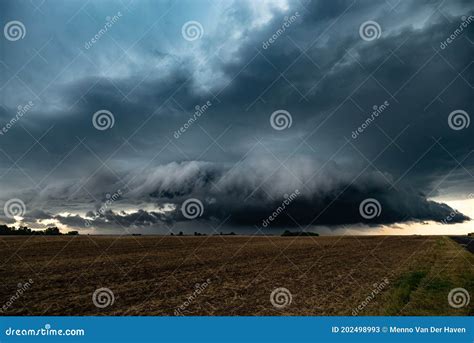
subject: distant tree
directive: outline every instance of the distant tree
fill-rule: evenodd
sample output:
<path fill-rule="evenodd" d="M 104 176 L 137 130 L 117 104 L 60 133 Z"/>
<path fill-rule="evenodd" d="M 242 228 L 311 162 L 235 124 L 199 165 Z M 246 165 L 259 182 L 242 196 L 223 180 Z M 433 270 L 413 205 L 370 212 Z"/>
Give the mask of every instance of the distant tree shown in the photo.
<path fill-rule="evenodd" d="M 32 230 L 27 227 L 19 227 L 17 231 L 19 235 L 30 235 L 32 234 Z"/>
<path fill-rule="evenodd" d="M 11 228 L 6 225 L 0 225 L 0 235 L 8 235 L 12 234 L 12 228 Z"/>
<path fill-rule="evenodd" d="M 183 232 L 181 230 L 178 235 L 181 236 L 183 236 Z"/>
<path fill-rule="evenodd" d="M 77 231 L 71 231 L 67 232 L 67 235 L 79 235 L 79 232 Z"/>
<path fill-rule="evenodd" d="M 308 232 L 300 232 L 302 231 L 296 232 L 292 232 L 288 230 L 285 230 L 282 234 L 281 236 L 319 236 L 319 234 L 318 233 Z"/>
<path fill-rule="evenodd" d="M 26 227 L 19 227 L 18 229 L 14 227 L 9 227 L 6 225 L 0 225 L 0 235 L 63 235 L 57 227 L 51 227 L 44 230 L 31 230 L 30 228 Z M 67 233 L 69 234 L 67 235 L 79 235 L 78 231 L 71 231 Z"/>
<path fill-rule="evenodd" d="M 47 228 L 44 232 L 45 235 L 61 235 L 61 234 L 58 228 L 56 227 L 51 227 Z"/>

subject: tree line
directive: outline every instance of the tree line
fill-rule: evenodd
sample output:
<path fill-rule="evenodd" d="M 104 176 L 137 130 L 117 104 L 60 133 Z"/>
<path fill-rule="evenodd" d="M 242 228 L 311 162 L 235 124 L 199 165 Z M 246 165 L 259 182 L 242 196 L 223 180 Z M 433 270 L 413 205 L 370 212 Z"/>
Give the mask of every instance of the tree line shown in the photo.
<path fill-rule="evenodd" d="M 57 227 L 49 227 L 44 230 L 33 230 L 27 227 L 21 227 L 17 228 L 13 227 L 9 227 L 6 225 L 0 225 L 0 235 L 46 235 L 50 236 L 63 235 Z M 80 233 L 77 231 L 69 231 L 64 235 L 77 235 Z"/>

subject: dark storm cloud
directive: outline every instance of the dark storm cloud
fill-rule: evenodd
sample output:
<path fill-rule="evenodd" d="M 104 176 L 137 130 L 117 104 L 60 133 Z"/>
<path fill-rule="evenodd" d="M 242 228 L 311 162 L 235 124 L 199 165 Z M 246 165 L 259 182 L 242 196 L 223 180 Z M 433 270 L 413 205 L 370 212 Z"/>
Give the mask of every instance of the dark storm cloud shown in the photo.
<path fill-rule="evenodd" d="M 468 2 L 454 1 L 435 9 L 439 2 L 404 2 L 393 9 L 389 3 L 376 4 L 369 1 L 289 2 L 288 10 L 269 9 L 256 15 L 248 3 L 223 4 L 223 12 L 215 16 L 219 29 L 213 29 L 210 21 L 201 42 L 183 45 L 180 29 L 184 17 L 171 11 L 167 22 L 177 22 L 173 38 L 165 39 L 160 31 L 170 32 L 170 25 L 160 24 L 148 34 L 126 55 L 115 60 L 113 42 L 106 37 L 88 51 L 83 51 L 66 74 L 74 72 L 74 77 L 51 85 L 30 112 L 2 138 L 2 148 L 9 156 L 0 155 L 5 184 L 18 185 L 1 196 L 7 199 L 17 193 L 45 211 L 75 210 L 87 212 L 101 204 L 105 193 L 125 189 L 127 195 L 116 203 L 137 207 L 147 204 L 175 204 L 175 210 L 122 212 L 114 209 L 92 219 L 100 228 L 115 222 L 125 226 L 149 226 L 181 222 L 179 206 L 188 196 L 202 199 L 206 209 L 202 219 L 222 220 L 230 216 L 229 223 L 241 226 L 257 225 L 281 204 L 282 197 L 298 188 L 302 192 L 284 215 L 279 216 L 272 225 L 341 225 L 361 222 L 358 206 L 366 198 L 377 198 L 384 210 L 370 224 L 426 220 L 443 221 L 453 210 L 447 206 L 426 199 L 439 194 L 448 173 L 457 177 L 457 184 L 472 185 L 472 126 L 462 131 L 450 130 L 447 120 L 449 113 L 460 108 L 473 114 L 471 65 L 473 28 L 472 24 L 445 50 L 439 45 L 458 27 L 462 16 L 474 13 Z M 138 14 L 126 12 L 109 34 L 120 44 L 131 41 Z M 67 30 L 57 39 L 63 43 L 70 39 L 63 54 L 68 56 L 99 27 L 102 19 L 98 20 L 75 40 Z M 286 109 L 292 114 L 293 126 L 281 132 L 271 129 L 269 115 L 277 109 Z M 91 124 L 92 114 L 103 108 L 111 111 L 116 119 L 113 129 L 101 132 Z M 376 20 L 382 26 L 382 36 L 367 43 L 359 35 L 359 26 L 366 20 Z M 350 136 L 370 116 L 373 107 L 387 101 L 390 105 L 356 140 Z M 194 106 L 212 102 L 211 107 L 177 139 L 172 135 L 193 116 Z M 285 16 L 299 13 L 298 19 L 268 49 L 261 46 L 280 28 Z M 4 96 L 0 115 L 3 123 L 15 115 L 15 109 Z M 7 169 L 33 145 L 33 149 L 20 162 L 21 169 L 31 177 L 19 184 L 19 168 Z M 64 224 L 81 227 L 84 217 L 55 215 Z M 87 8 L 90 13 L 112 13 L 112 6 L 106 5 Z M 51 55 L 49 69 L 55 76 L 66 64 L 54 67 L 55 58 Z M 273 12 L 273 18 L 264 24 L 255 24 L 256 19 Z M 99 67 L 105 59 L 113 67 L 109 74 Z M 79 25 L 85 18 L 80 14 L 66 27 Z M 316 181 L 311 178 L 321 164 L 326 167 Z M 13 59 L 16 51 L 9 45 L 6 61 Z M 466 220 L 465 216 L 456 213 L 452 222 Z M 30 134 L 39 138 L 51 128 L 38 145 Z"/>
<path fill-rule="evenodd" d="M 390 188 L 391 177 L 376 172 L 354 173 L 345 171 L 347 167 L 332 162 L 319 165 L 312 160 L 295 160 L 288 164 L 298 166 L 287 170 L 278 170 L 276 161 L 249 160 L 241 162 L 238 166 L 230 167 L 201 162 L 172 163 L 150 170 L 144 175 L 135 175 L 130 182 L 132 191 L 125 193 L 122 200 L 126 203 L 139 202 L 160 204 L 161 208 L 153 211 L 140 210 L 131 212 L 115 211 L 107 209 L 87 213 L 85 218 L 78 216 L 55 216 L 62 223 L 70 226 L 81 227 L 114 228 L 118 225 L 122 227 L 170 227 L 179 222 L 196 223 L 184 215 L 184 202 L 196 198 L 203 206 L 197 219 L 241 227 L 301 227 L 315 225 L 338 225 L 364 223 L 369 225 L 382 224 L 390 224 L 398 222 L 431 220 L 453 224 L 470 219 L 444 204 L 426 200 L 424 195 L 413 189 Z M 371 218 L 365 218 L 361 213 L 360 204 L 369 197 L 380 203 L 380 214 Z M 269 222 L 268 217 L 275 213 L 279 214 Z M 284 210 L 281 214 L 278 208 L 284 206 Z"/>
<path fill-rule="evenodd" d="M 366 173 L 358 176 L 344 171 L 344 167 L 331 162 L 322 168 L 311 161 L 290 161 L 299 167 L 289 171 L 278 170 L 275 174 L 277 163 L 267 161 L 263 162 L 244 163 L 233 169 L 216 172 L 215 167 L 205 164 L 196 169 L 185 164 L 170 166 L 177 171 L 169 173 L 154 173 L 154 180 L 148 180 L 148 186 L 155 191 L 150 195 L 161 201 L 168 201 L 176 203 L 179 209 L 182 201 L 192 197 L 204 200 L 203 218 L 217 218 L 220 222 L 229 216 L 229 222 L 238 225 L 262 226 L 262 222 L 276 210 L 292 193 L 294 197 L 286 207 L 285 214 L 279 216 L 271 223 L 275 226 L 300 227 L 304 225 L 331 225 L 352 224 L 364 222 L 371 224 L 386 224 L 405 221 L 433 220 L 438 221 L 446 220 L 453 211 L 449 206 L 426 200 L 423 195 L 412 190 L 400 189 L 392 189 L 384 176 L 377 173 Z M 369 221 L 360 216 L 359 206 L 367 197 L 374 198 L 380 202 L 382 210 L 380 216 Z M 470 218 L 456 212 L 451 222 L 461 222 Z M 175 179 L 168 175 L 176 175 L 182 169 L 195 171 Z"/>

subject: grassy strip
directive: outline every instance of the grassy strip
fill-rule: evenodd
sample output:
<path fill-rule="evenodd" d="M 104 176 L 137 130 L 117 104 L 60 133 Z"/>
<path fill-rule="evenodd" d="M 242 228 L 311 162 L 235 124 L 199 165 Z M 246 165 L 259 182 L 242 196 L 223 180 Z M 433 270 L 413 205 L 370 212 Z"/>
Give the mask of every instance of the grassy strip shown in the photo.
<path fill-rule="evenodd" d="M 404 274 L 395 282 L 394 287 L 391 292 L 391 295 L 387 303 L 386 312 L 387 315 L 396 315 L 409 303 L 412 292 L 416 290 L 420 284 L 420 283 L 427 275 L 427 271 L 415 271 L 408 273 Z"/>
<path fill-rule="evenodd" d="M 388 315 L 469 315 L 474 315 L 474 256 L 448 237 L 440 237 L 435 244 L 435 248 L 424 253 L 393 283 L 388 291 L 380 298 L 382 310 L 379 314 Z M 465 306 L 457 309 L 449 305 L 448 298 L 449 292 L 455 288 L 464 288 L 470 293 L 471 301 Z"/>

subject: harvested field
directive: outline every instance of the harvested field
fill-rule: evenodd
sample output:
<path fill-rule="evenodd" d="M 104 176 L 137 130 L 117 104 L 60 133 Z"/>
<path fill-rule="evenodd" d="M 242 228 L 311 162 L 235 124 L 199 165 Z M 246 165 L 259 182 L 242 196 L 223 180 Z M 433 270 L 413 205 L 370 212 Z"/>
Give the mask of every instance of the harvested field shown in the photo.
<path fill-rule="evenodd" d="M 473 313 L 472 304 L 459 309 L 450 308 L 446 297 L 452 287 L 464 287 L 472 292 L 474 285 L 473 256 L 448 237 L 434 236 L 283 237 L 216 236 L 196 237 L 131 236 L 13 237 L 1 236 L 0 299 L 3 315 L 283 315 L 353 315 L 355 308 L 358 315 L 464 315 Z M 114 302 L 103 308 L 95 306 L 92 299 L 94 292 L 103 286 L 113 292 Z M 288 298 L 280 298 L 287 305 L 281 308 L 271 304 L 270 297 L 271 291 L 284 286 L 291 294 L 291 304 Z M 18 289 L 31 279 L 31 285 L 12 300 Z"/>

